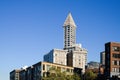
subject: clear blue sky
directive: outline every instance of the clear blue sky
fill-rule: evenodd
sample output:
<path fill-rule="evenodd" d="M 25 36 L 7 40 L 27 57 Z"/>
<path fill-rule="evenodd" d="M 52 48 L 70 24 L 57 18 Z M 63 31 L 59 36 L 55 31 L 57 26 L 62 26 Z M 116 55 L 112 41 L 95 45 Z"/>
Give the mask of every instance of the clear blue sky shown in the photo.
<path fill-rule="evenodd" d="M 120 42 L 120 0 L 7 0 L 0 0 L 0 64 L 1 62 L 0 69 L 0 80 L 9 80 L 9 72 L 16 68 L 20 68 L 25 65 L 29 66 L 43 60 L 43 55 L 50 51 L 50 50 L 54 48 L 58 48 L 62 49 L 63 47 L 63 28 L 62 26 L 66 18 L 68 13 L 71 12 L 77 26 L 77 43 L 81 43 L 88 51 L 88 62 L 91 61 L 99 61 L 99 53 L 104 50 L 104 44 L 107 42 L 111 41 L 116 42 Z"/>

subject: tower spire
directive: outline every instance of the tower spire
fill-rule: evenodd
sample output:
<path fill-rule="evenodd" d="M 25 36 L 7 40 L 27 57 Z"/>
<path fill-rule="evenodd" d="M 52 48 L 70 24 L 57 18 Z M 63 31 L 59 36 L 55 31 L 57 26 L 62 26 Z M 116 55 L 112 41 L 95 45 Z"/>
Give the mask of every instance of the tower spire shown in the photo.
<path fill-rule="evenodd" d="M 71 47 L 75 44 L 76 44 L 76 26 L 71 14 L 72 13 L 69 13 L 63 25 L 64 29 L 64 49 L 67 49 Z"/>
<path fill-rule="evenodd" d="M 75 23 L 72 17 L 72 13 L 71 15 L 70 11 L 63 25 L 64 26 L 69 26 L 67 25 L 72 26 L 76 27 Z"/>

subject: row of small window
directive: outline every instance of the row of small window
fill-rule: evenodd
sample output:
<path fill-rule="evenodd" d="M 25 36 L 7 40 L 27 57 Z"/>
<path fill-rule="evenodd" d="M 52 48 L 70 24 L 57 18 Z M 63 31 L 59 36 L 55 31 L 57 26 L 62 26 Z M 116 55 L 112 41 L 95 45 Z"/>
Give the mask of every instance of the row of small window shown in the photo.
<path fill-rule="evenodd" d="M 68 39 L 64 41 L 65 43 L 68 42 L 69 43 L 70 42 L 74 42 L 76 40 L 71 39 L 73 40 Z"/>
<path fill-rule="evenodd" d="M 120 51 L 120 47 L 114 46 L 112 48 L 113 51 L 118 51 L 119 52 Z"/>
<path fill-rule="evenodd" d="M 113 57 L 114 58 L 120 58 L 120 54 L 115 54 L 114 52 Z"/>
<path fill-rule="evenodd" d="M 76 40 L 72 38 L 70 39 L 65 39 L 65 42 L 71 42 Z"/>
<path fill-rule="evenodd" d="M 72 43 L 72 41 L 64 41 L 64 42 L 70 44 L 68 43 Z"/>
<path fill-rule="evenodd" d="M 45 66 L 47 70 L 49 70 L 53 68 L 54 70 L 56 68 L 64 72 L 64 71 L 69 72 L 73 72 L 73 70 L 71 69 L 58 67 L 47 65 L 43 65 L 43 70 L 45 70 Z"/>
<path fill-rule="evenodd" d="M 112 62 L 113 65 L 118 65 L 119 66 L 120 65 L 120 61 L 115 60 L 113 61 Z"/>
<path fill-rule="evenodd" d="M 69 42 L 66 41 L 65 43 L 69 45 L 72 44 L 73 44 L 72 40 L 71 42 L 67 41 Z"/>
<path fill-rule="evenodd" d="M 55 77 L 56 76 L 58 75 L 56 73 L 44 72 L 43 73 L 43 77 L 48 77 L 50 74 Z M 69 72 L 69 71 L 68 70 L 68 72 Z"/>
<path fill-rule="evenodd" d="M 63 37 L 68 38 L 72 38 L 73 37 L 74 39 L 75 36 L 68 34 Z"/>
<path fill-rule="evenodd" d="M 120 68 L 112 68 L 112 72 L 120 72 Z"/>
<path fill-rule="evenodd" d="M 72 46 L 70 45 L 64 45 L 67 46 Z"/>
<path fill-rule="evenodd" d="M 74 36 L 69 36 L 68 34 L 67 38 L 65 35 L 65 39 L 68 38 L 72 38 Z"/>
<path fill-rule="evenodd" d="M 72 29 L 72 27 L 65 27 L 68 29 Z"/>
<path fill-rule="evenodd" d="M 56 52 L 55 56 L 63 57 L 64 57 L 64 55 L 58 54 Z M 56 58 L 57 58 L 58 57 L 56 57 Z"/>

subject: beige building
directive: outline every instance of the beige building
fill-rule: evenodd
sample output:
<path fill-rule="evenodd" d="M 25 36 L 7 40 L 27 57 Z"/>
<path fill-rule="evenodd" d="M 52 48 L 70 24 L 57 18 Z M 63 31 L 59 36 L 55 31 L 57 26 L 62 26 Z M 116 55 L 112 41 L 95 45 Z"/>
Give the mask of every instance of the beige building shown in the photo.
<path fill-rule="evenodd" d="M 59 69 L 61 72 L 68 72 L 65 74 L 72 75 L 73 75 L 73 72 L 74 68 L 72 67 L 67 66 L 63 65 L 56 64 L 54 63 L 43 62 L 39 62 L 36 64 L 32 66 L 35 68 L 33 68 L 35 72 L 36 69 L 37 73 L 36 71 L 34 75 L 40 74 L 42 77 L 47 77 L 49 75 L 47 73 L 49 72 L 51 68 Z M 37 78 L 35 79 L 37 80 Z M 42 73 L 39 73 L 40 72 Z M 37 77 L 37 76 L 36 75 L 36 77 Z M 38 78 L 38 80 L 39 80 L 39 79 Z"/>
<path fill-rule="evenodd" d="M 83 48 L 81 47 L 83 46 L 76 45 L 76 46 L 71 48 L 71 50 L 67 55 L 67 65 L 70 66 L 77 67 L 78 68 L 82 68 L 82 73 L 86 72 L 85 71 L 85 66 L 87 63 L 87 50 Z"/>
<path fill-rule="evenodd" d="M 61 71 L 59 72 L 66 72 L 66 75 L 73 75 L 74 73 L 74 68 L 72 67 L 67 66 L 53 63 L 43 62 L 39 62 L 25 69 L 14 70 L 11 72 L 10 73 L 10 80 L 44 80 L 41 78 L 46 77 L 47 77 L 51 74 L 55 75 L 57 72 L 54 71 L 57 70 L 57 69 Z M 54 68 L 55 70 L 50 70 Z"/>
<path fill-rule="evenodd" d="M 48 54 L 44 55 L 44 61 L 54 63 L 65 65 L 67 65 L 66 61 L 67 63 L 67 50 L 56 49 L 52 49 L 54 50 L 51 50 Z"/>

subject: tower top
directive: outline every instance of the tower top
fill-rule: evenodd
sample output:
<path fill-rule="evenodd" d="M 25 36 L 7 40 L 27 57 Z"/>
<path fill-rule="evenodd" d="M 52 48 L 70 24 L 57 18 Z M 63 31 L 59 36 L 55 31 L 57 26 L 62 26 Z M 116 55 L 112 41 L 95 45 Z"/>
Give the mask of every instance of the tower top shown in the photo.
<path fill-rule="evenodd" d="M 72 17 L 71 13 L 69 13 L 63 25 L 64 27 L 69 25 L 72 26 L 76 27 L 75 23 Z"/>

